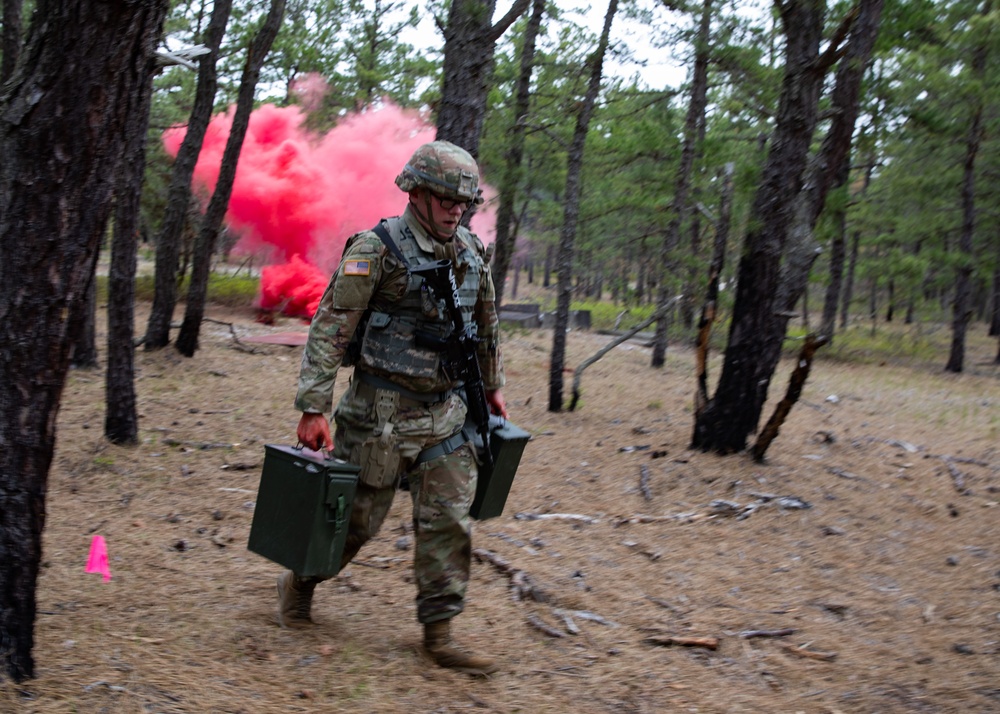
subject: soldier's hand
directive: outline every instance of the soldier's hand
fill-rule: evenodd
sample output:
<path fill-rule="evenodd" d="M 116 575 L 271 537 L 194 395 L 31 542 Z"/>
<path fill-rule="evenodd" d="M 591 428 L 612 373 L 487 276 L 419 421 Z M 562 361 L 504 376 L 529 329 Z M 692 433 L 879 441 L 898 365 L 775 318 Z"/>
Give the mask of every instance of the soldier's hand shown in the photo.
<path fill-rule="evenodd" d="M 330 431 L 329 423 L 324 415 L 320 413 L 303 413 L 297 428 L 297 437 L 304 446 L 315 451 L 319 451 L 325 447 L 333 450 L 333 442 Z"/>
<path fill-rule="evenodd" d="M 509 418 L 504 397 L 500 389 L 495 390 L 486 390 L 486 397 L 490 410 L 494 414 L 503 417 L 505 420 Z"/>

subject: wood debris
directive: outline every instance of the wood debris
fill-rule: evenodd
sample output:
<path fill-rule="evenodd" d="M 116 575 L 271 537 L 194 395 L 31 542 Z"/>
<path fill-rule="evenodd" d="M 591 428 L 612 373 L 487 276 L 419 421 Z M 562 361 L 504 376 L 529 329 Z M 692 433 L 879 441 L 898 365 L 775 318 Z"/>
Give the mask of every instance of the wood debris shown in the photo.
<path fill-rule="evenodd" d="M 649 486 L 650 473 L 648 467 L 645 465 L 640 465 L 640 481 L 639 485 L 640 491 L 646 501 L 652 501 L 652 495 Z"/>
<path fill-rule="evenodd" d="M 527 600 L 542 603 L 550 602 L 551 598 L 547 593 L 533 582 L 530 576 L 524 571 L 515 567 L 494 552 L 482 548 L 473 550 L 473 554 L 479 562 L 485 562 L 491 564 L 500 572 L 508 577 L 511 582 L 512 597 L 517 602 L 523 602 Z"/>
<path fill-rule="evenodd" d="M 824 652 L 807 649 L 808 644 L 802 645 L 795 645 L 786 643 L 781 646 L 786 651 L 800 657 L 821 661 L 832 661 L 837 657 L 837 653 L 833 652 Z"/>
<path fill-rule="evenodd" d="M 784 629 L 766 630 L 747 630 L 739 633 L 739 637 L 743 639 L 747 639 L 765 637 L 779 637 L 790 636 L 798 631 L 794 628 L 782 628 Z"/>
<path fill-rule="evenodd" d="M 522 603 L 526 601 L 548 604 L 554 603 L 554 598 L 534 583 L 530 575 L 521 569 L 517 568 L 496 553 L 482 548 L 473 549 L 473 555 L 479 562 L 488 563 L 510 579 L 512 596 L 515 602 Z M 581 630 L 576 623 L 577 619 L 593 622 L 610 627 L 618 627 L 618 624 L 590 611 L 582 610 L 570 610 L 553 607 L 551 613 L 563 623 L 565 632 L 546 622 L 535 613 L 526 613 L 526 620 L 533 628 L 551 637 L 563 637 L 568 633 L 574 635 L 581 634 Z"/>
<path fill-rule="evenodd" d="M 539 617 L 533 613 L 529 613 L 525 616 L 527 621 L 532 627 L 546 635 L 555 638 L 561 638 L 565 636 L 563 632 L 552 626 L 546 623 Z"/>
<path fill-rule="evenodd" d="M 542 514 L 519 512 L 514 515 L 516 520 L 565 520 L 576 521 L 589 524 L 595 524 L 600 523 L 598 519 L 593 517 L 581 514 L 561 513 L 546 513 Z"/>
<path fill-rule="evenodd" d="M 717 650 L 719 643 L 719 638 L 710 636 L 705 637 L 675 636 L 667 635 L 654 635 L 644 639 L 643 642 L 648 644 L 660 646 L 672 646 L 701 647 L 713 650 Z"/>
<path fill-rule="evenodd" d="M 964 474 L 955 466 L 954 459 L 949 456 L 942 456 L 941 458 L 944 462 L 948 470 L 953 482 L 956 491 L 962 495 L 971 495 L 971 491 L 967 488 Z"/>

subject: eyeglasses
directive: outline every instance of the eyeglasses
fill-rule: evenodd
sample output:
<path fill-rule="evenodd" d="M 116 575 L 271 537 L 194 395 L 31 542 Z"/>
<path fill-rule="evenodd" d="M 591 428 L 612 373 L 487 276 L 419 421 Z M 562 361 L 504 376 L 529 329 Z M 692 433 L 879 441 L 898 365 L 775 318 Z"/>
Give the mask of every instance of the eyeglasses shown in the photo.
<path fill-rule="evenodd" d="M 443 197 L 433 192 L 432 194 L 438 202 L 442 209 L 446 210 L 450 210 L 456 206 L 461 206 L 463 210 L 468 210 L 472 201 L 468 200 L 460 200 Z"/>

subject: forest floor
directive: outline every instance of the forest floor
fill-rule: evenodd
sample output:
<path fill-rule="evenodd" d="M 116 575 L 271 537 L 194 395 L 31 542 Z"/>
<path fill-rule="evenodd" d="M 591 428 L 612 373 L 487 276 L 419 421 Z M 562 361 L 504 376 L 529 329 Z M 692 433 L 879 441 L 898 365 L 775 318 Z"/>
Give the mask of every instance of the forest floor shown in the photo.
<path fill-rule="evenodd" d="M 475 525 L 473 569 L 466 612 L 454 621 L 456 638 L 465 647 L 497 657 L 503 671 L 489 679 L 475 679 L 430 665 L 419 652 L 420 628 L 414 618 L 409 496 L 400 492 L 383 530 L 341 575 L 317 588 L 312 629 L 284 631 L 275 624 L 275 580 L 281 568 L 246 549 L 265 444 L 294 444 L 298 414 L 291 408 L 301 348 L 245 342 L 247 337 L 308 329 L 290 318 L 269 326 L 254 322 L 252 311 L 209 309 L 198 353 L 188 360 L 171 349 L 136 354 L 141 445 L 130 448 L 110 445 L 103 437 L 104 370 L 71 372 L 59 416 L 58 447 L 50 478 L 34 652 L 38 677 L 19 686 L 0 680 L 0 710 L 7 712 L 397 712 L 422 713 L 485 712 L 717 712 L 998 712 L 1000 699 L 1000 368 L 993 364 L 997 341 L 971 333 L 965 374 L 943 373 L 946 350 L 935 364 L 850 364 L 819 358 L 801 400 L 761 465 L 742 455 L 723 457 L 689 450 L 695 380 L 691 350 L 671 345 L 664 370 L 649 369 L 649 349 L 636 341 L 619 346 L 583 374 L 583 398 L 575 412 L 547 412 L 549 331 L 511 331 L 505 345 L 511 420 L 532 434 L 503 516 Z M 569 335 L 567 364 L 571 369 L 610 340 L 602 334 L 575 331 Z M 112 579 L 83 572 L 94 534 L 107 539 Z M 545 602 L 517 601 L 497 557 L 546 595 Z M 783 364 L 771 385 L 772 401 L 784 391 L 790 365 Z"/>

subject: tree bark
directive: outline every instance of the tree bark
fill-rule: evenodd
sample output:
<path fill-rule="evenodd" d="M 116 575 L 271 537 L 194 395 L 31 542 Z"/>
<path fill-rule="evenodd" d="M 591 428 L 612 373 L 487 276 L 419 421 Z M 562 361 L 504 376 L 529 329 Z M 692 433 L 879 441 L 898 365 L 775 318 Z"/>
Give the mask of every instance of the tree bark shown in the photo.
<path fill-rule="evenodd" d="M 697 421 L 694 446 L 726 453 L 743 450 L 748 435 L 756 430 L 771 378 L 779 361 L 789 319 L 808 282 L 809 271 L 820 251 L 812 233 L 830 190 L 847 180 L 846 163 L 858 110 L 862 78 L 877 37 L 883 0 L 864 0 L 847 15 L 822 55 L 818 53 L 825 3 L 811 1 L 782 5 L 782 15 L 787 34 L 788 60 L 777 124 L 763 182 L 754 205 L 752 224 L 760 227 L 749 233 L 741 264 L 732 326 L 718 392 Z M 830 128 L 815 158 L 808 160 L 808 145 L 817 120 L 818 104 L 825 69 L 841 56 L 840 44 L 849 35 L 831 96 L 835 114 Z M 792 172 L 794 176 L 776 177 L 771 171 Z"/>
<path fill-rule="evenodd" d="M 850 319 L 850 308 L 853 297 L 856 273 L 860 250 L 860 244 L 861 232 L 856 230 L 853 234 L 852 238 L 850 255 L 848 262 L 846 278 L 844 284 L 840 310 L 840 324 L 842 329 L 847 329 Z"/>
<path fill-rule="evenodd" d="M 847 229 L 846 208 L 840 205 L 832 216 L 833 232 L 830 243 L 829 272 L 828 283 L 824 298 L 823 309 L 819 333 L 827 337 L 828 344 L 832 344 L 836 325 L 837 310 L 844 281 L 844 271 L 846 256 L 846 233 Z"/>
<path fill-rule="evenodd" d="M 202 42 L 210 52 L 200 58 L 195 98 L 185 135 L 174 162 L 166 207 L 160 232 L 156 240 L 155 281 L 154 297 L 143 343 L 146 350 L 159 349 L 169 344 L 170 328 L 177 299 L 177 282 L 182 237 L 191 199 L 191 181 L 213 110 L 217 88 L 217 64 L 220 48 L 232 6 L 232 0 L 215 0 Z"/>
<path fill-rule="evenodd" d="M 145 165 L 145 154 L 150 112 L 153 79 L 157 68 L 153 57 L 148 60 L 141 98 L 130 115 L 125 132 L 126 147 L 116 190 L 114 220 L 108 287 L 107 330 L 107 370 L 105 380 L 105 421 L 104 432 L 109 441 L 116 444 L 136 444 L 138 440 L 138 418 L 134 376 L 134 312 L 136 260 L 140 228 L 140 203 Z"/>
<path fill-rule="evenodd" d="M 967 330 L 971 315 L 971 279 L 973 271 L 973 247 L 976 219 L 975 190 L 975 165 L 983 135 L 983 98 L 977 94 L 972 99 L 973 107 L 971 121 L 967 132 L 961 196 L 963 217 L 958 249 L 960 261 L 956 276 L 952 326 L 952 338 L 949 358 L 945 368 L 947 372 L 960 373 L 964 368 L 965 343 Z M 974 80 L 979 84 L 984 79 L 989 50 L 985 44 L 980 44 L 973 52 L 971 69 Z M 993 2 L 985 2 L 982 12 L 984 17 L 989 14 Z"/>
<path fill-rule="evenodd" d="M 202 225 L 197 237 L 192 264 L 192 271 L 184 318 L 176 343 L 177 350 L 184 356 L 192 357 L 197 349 L 200 328 L 205 309 L 208 282 L 216 240 L 225 216 L 232 190 L 239 158 L 253 106 L 254 97 L 262 66 L 280 28 L 286 0 L 271 0 L 269 12 L 251 43 L 241 80 L 234 117 L 223 156 L 219 176 Z"/>
<path fill-rule="evenodd" d="M 573 250 L 579 213 L 580 187 L 585 142 L 594 106 L 600 89 L 603 73 L 603 64 L 609 42 L 610 30 L 619 0 L 610 0 L 598 46 L 589 60 L 591 70 L 587 91 L 579 109 L 573 137 L 568 154 L 563 224 L 561 230 L 557 263 L 557 308 L 550 365 L 549 412 L 561 412 L 563 404 L 563 367 L 565 362 L 566 334 L 569 322 L 569 312 L 572 294 Z"/>
<path fill-rule="evenodd" d="M 514 218 L 522 167 L 525 139 L 526 122 L 530 104 L 531 79 L 533 72 L 536 39 L 545 10 L 545 0 L 533 0 L 532 13 L 527 24 L 524 35 L 514 109 L 514 122 L 510 130 L 504 172 L 499 191 L 500 199 L 496 220 L 495 251 L 492 269 L 492 275 L 496 293 L 496 305 L 498 309 L 502 306 L 505 289 L 505 281 L 515 247 L 515 236 L 511 230 Z"/>
<path fill-rule="evenodd" d="M 708 391 L 708 359 L 711 330 L 716 318 L 720 280 L 724 266 L 731 221 L 735 165 L 729 162 L 720 173 L 721 183 L 719 216 L 717 223 L 705 299 L 698 327 L 698 334 L 696 350 L 696 376 L 697 382 L 694 411 L 696 418 L 702 413 L 709 400 Z"/>
<path fill-rule="evenodd" d="M 19 67 L 0 95 L 0 240 L 0 356 L 0 665 L 15 682 L 34 677 L 33 632 L 36 609 L 35 592 L 40 561 L 48 474 L 55 445 L 55 425 L 69 363 L 73 325 L 83 318 L 86 292 L 93 278 L 95 260 L 109 215 L 116 174 L 125 146 L 124 131 L 143 91 L 147 63 L 156 45 L 167 9 L 166 0 L 109 0 L 99 3 L 82 0 L 40 0 Z"/>
<path fill-rule="evenodd" d="M 727 454 L 745 449 L 747 436 L 756 429 L 772 372 L 761 355 L 781 350 L 781 336 L 775 325 L 780 264 L 790 225 L 794 219 L 795 199 L 801 188 L 810 143 L 815 127 L 823 75 L 817 69 L 825 6 L 823 0 L 806 0 L 779 5 L 786 39 L 786 64 L 779 109 L 767 161 L 752 209 L 750 224 L 739 265 L 737 292 L 722 372 L 716 394 L 695 422 L 693 447 Z"/>
<path fill-rule="evenodd" d="M 0 63 L 0 85 L 12 75 L 20 53 L 22 28 L 22 8 L 23 0 L 3 0 L 2 37 L 0 48 L 2 52 L 2 63 Z"/>
<path fill-rule="evenodd" d="M 452 0 L 446 27 L 442 28 L 445 40 L 444 49 L 442 95 L 438 110 L 436 138 L 456 144 L 477 158 L 489 91 L 492 82 L 496 41 L 527 8 L 530 0 L 516 0 L 506 15 L 494 25 L 491 20 L 496 7 L 496 0 Z"/>
<path fill-rule="evenodd" d="M 674 195 L 671 207 L 672 218 L 664 237 L 660 259 L 660 282 L 658 294 L 658 305 L 667 305 L 669 297 L 668 271 L 676 262 L 672 254 L 680 242 L 681 230 L 689 210 L 689 191 L 699 135 L 699 129 L 706 109 L 711 37 L 712 0 L 703 0 L 702 11 L 696 45 L 697 46 L 691 86 L 691 97 L 685 122 L 683 143 L 680 162 L 675 176 Z M 664 314 L 657 322 L 650 365 L 656 369 L 664 366 L 667 346 L 668 317 Z"/>
<path fill-rule="evenodd" d="M 81 369 L 92 369 L 98 367 L 98 352 L 96 344 L 97 283 L 95 274 L 95 278 L 91 280 L 85 297 L 86 306 L 83 318 L 79 325 L 75 326 L 75 335 L 72 341 L 71 358 L 71 367 Z"/>
<path fill-rule="evenodd" d="M 994 239 L 996 250 L 996 264 L 994 270 L 992 282 L 992 293 L 990 327 L 988 334 L 991 336 L 996 336 L 1000 337 L 1000 232 L 995 232 Z"/>

